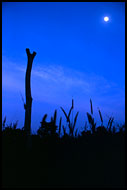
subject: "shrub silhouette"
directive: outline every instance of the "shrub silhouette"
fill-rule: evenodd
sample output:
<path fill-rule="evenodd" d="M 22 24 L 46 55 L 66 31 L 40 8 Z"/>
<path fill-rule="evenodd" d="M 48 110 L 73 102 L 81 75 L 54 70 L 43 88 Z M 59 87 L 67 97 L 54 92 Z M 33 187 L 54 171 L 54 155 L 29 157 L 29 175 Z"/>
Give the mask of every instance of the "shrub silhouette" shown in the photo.
<path fill-rule="evenodd" d="M 38 129 L 37 134 L 41 137 L 53 136 L 57 136 L 57 135 L 56 131 L 58 127 L 57 128 L 56 124 L 57 110 L 55 110 L 54 115 L 54 117 L 51 117 L 51 121 L 50 122 L 46 122 L 47 114 L 45 114 L 42 120 L 43 121 L 39 123 L 41 123 L 41 127 Z"/>
<path fill-rule="evenodd" d="M 108 132 L 104 126 L 99 126 L 98 128 L 97 126 L 96 133 L 98 133 L 100 135 L 104 135 L 108 133 Z"/>

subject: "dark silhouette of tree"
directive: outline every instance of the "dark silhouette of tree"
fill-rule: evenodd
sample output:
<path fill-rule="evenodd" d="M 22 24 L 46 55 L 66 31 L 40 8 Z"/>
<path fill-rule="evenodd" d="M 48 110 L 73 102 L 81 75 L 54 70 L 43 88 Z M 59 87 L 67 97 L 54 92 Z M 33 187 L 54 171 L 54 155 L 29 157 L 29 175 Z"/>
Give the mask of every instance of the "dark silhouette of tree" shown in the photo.
<path fill-rule="evenodd" d="M 33 60 L 36 54 L 36 52 L 34 52 L 31 54 L 29 49 L 27 48 L 26 47 L 26 51 L 28 59 L 27 67 L 26 71 L 25 80 L 25 90 L 26 100 L 26 104 L 24 104 L 25 114 L 25 121 L 24 128 L 28 135 L 29 134 L 31 133 L 31 113 L 32 103 L 31 88 L 31 83 L 30 85 L 31 79 L 31 72 L 32 68 Z"/>

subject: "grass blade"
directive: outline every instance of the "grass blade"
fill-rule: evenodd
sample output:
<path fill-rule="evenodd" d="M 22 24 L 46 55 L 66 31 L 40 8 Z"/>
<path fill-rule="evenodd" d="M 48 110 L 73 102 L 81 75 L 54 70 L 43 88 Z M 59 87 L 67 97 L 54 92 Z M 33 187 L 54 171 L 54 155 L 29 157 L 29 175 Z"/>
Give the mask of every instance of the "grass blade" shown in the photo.
<path fill-rule="evenodd" d="M 90 124 L 94 123 L 93 122 L 92 116 L 87 112 L 87 116 L 89 123 Z"/>
<path fill-rule="evenodd" d="M 99 115 L 102 123 L 103 125 L 103 120 L 102 115 L 100 109 L 99 110 Z"/>
<path fill-rule="evenodd" d="M 65 136 L 66 134 L 66 130 L 64 126 L 62 126 L 64 134 Z"/>
<path fill-rule="evenodd" d="M 5 127 L 6 119 L 6 115 L 3 121 L 3 125 L 2 123 L 3 126 L 3 130 Z"/>
<path fill-rule="evenodd" d="M 54 119 L 53 120 L 55 126 L 56 124 L 56 120 L 57 114 L 57 110 L 55 110 L 54 115 Z"/>
<path fill-rule="evenodd" d="M 61 129 L 62 117 L 60 117 L 59 126 L 59 133 L 58 131 L 60 137 Z"/>
<path fill-rule="evenodd" d="M 73 130 L 74 130 L 76 123 L 79 112 L 77 112 L 77 113 L 74 120 Z"/>
<path fill-rule="evenodd" d="M 92 101 L 90 98 L 91 110 L 91 114 L 93 114 L 93 110 Z"/>
<path fill-rule="evenodd" d="M 72 110 L 74 107 L 74 100 L 72 98 Z"/>
<path fill-rule="evenodd" d="M 60 107 L 64 114 L 67 120 L 67 122 L 70 121 L 65 111 L 62 107 Z"/>
<path fill-rule="evenodd" d="M 70 115 L 73 108 L 71 107 L 69 111 L 68 118 L 68 122 L 70 119 Z"/>
<path fill-rule="evenodd" d="M 45 114 L 42 120 L 43 121 L 39 123 L 44 123 L 47 117 L 47 114 Z"/>

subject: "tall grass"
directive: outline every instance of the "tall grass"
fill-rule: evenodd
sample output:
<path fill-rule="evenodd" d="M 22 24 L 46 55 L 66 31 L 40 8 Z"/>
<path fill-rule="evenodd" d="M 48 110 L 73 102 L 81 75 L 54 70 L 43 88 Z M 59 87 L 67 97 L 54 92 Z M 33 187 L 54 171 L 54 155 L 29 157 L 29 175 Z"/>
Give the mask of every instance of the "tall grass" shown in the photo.
<path fill-rule="evenodd" d="M 37 131 L 37 135 L 38 135 L 41 137 L 50 136 L 54 136 L 54 135 L 58 137 L 58 136 L 61 137 L 62 133 L 61 131 L 63 130 L 63 136 L 77 137 L 80 134 L 84 136 L 85 134 L 89 134 L 92 132 L 92 134 L 96 133 L 101 134 L 111 133 L 115 134 L 116 133 L 116 129 L 115 124 L 113 127 L 114 117 L 109 117 L 108 123 L 106 127 L 103 126 L 103 119 L 102 114 L 99 108 L 98 107 L 98 111 L 100 118 L 101 122 L 101 126 L 96 126 L 96 123 L 93 114 L 93 104 L 91 98 L 90 101 L 90 113 L 88 112 L 86 112 L 88 121 L 91 131 L 91 132 L 88 129 L 87 121 L 85 122 L 84 131 L 78 133 L 78 127 L 76 130 L 76 124 L 79 113 L 80 112 L 77 112 L 73 120 L 70 119 L 71 117 L 72 112 L 74 108 L 74 101 L 72 98 L 72 104 L 67 115 L 66 111 L 61 107 L 60 107 L 66 119 L 68 130 L 69 128 L 69 135 L 64 125 L 62 125 L 62 117 L 60 117 L 59 123 L 58 127 L 56 124 L 57 118 L 57 110 L 54 111 L 54 115 L 51 118 L 50 122 L 47 122 L 46 120 L 48 115 L 46 113 L 42 118 L 41 125 Z M 6 115 L 5 117 L 2 124 L 2 129 L 6 131 L 11 131 L 12 129 L 16 130 L 17 129 L 18 121 L 15 122 L 15 123 L 8 125 L 6 123 Z M 118 126 L 120 134 L 121 132 L 122 134 L 125 130 L 125 125 L 121 126 L 123 127 Z M 22 129 L 23 131 L 23 128 Z"/>
<path fill-rule="evenodd" d="M 73 137 L 74 136 L 74 132 L 76 124 L 77 119 L 79 112 L 76 113 L 74 120 L 74 122 L 72 121 L 71 123 L 70 118 L 71 113 L 74 108 L 74 101 L 72 98 L 72 105 L 70 109 L 68 115 L 62 107 L 60 107 L 64 114 L 65 115 L 67 124 L 69 128 L 69 135 Z M 76 132 L 75 134 L 77 134 Z"/>
<path fill-rule="evenodd" d="M 92 101 L 90 98 L 90 102 L 91 114 L 87 112 L 86 115 L 87 113 L 88 122 L 89 122 L 92 133 L 95 133 L 96 124 L 94 120 L 93 114 L 93 110 Z"/>

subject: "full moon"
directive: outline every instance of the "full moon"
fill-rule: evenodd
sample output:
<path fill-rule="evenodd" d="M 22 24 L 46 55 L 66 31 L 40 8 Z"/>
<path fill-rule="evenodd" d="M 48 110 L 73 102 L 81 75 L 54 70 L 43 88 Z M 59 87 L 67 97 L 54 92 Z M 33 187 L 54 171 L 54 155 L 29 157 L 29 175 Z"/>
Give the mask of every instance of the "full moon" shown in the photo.
<path fill-rule="evenodd" d="M 105 16 L 107 17 L 104 17 L 104 21 L 107 21 L 105 22 L 109 21 L 109 17 Z"/>

